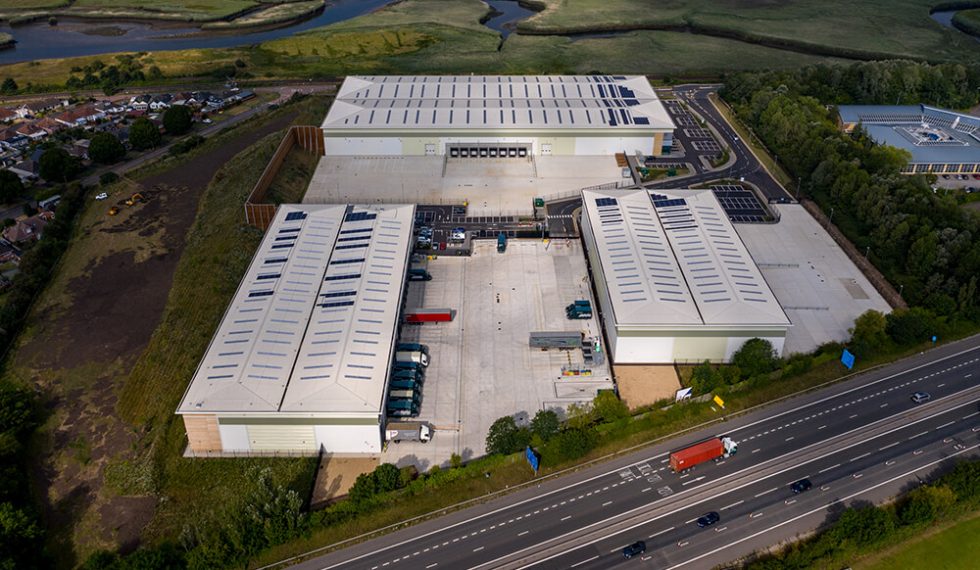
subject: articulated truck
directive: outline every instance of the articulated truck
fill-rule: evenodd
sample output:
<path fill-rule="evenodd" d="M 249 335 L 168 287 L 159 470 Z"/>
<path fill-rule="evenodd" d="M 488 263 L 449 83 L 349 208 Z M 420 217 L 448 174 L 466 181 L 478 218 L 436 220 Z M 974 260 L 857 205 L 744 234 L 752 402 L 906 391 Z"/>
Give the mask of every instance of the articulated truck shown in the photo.
<path fill-rule="evenodd" d="M 705 462 L 729 457 L 737 452 L 737 443 L 729 437 L 722 437 L 705 441 L 671 453 L 670 458 L 670 466 L 676 472 L 680 472 Z"/>
<path fill-rule="evenodd" d="M 434 431 L 432 426 L 426 422 L 388 422 L 386 428 L 385 437 L 386 441 L 397 443 L 404 441 L 417 441 L 422 443 L 426 443 L 431 440 Z"/>

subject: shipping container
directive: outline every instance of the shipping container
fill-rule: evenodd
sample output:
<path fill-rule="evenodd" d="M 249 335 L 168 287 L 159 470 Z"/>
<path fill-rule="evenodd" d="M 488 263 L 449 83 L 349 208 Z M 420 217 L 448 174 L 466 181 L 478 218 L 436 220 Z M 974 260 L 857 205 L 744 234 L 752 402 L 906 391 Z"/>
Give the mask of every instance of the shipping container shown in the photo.
<path fill-rule="evenodd" d="M 737 444 L 728 437 L 711 439 L 671 453 L 670 458 L 670 466 L 676 473 L 685 470 L 704 462 L 732 455 L 737 451 Z"/>
<path fill-rule="evenodd" d="M 410 323 L 443 322 L 449 322 L 453 320 L 455 311 L 451 309 L 416 309 L 405 313 L 405 322 Z"/>

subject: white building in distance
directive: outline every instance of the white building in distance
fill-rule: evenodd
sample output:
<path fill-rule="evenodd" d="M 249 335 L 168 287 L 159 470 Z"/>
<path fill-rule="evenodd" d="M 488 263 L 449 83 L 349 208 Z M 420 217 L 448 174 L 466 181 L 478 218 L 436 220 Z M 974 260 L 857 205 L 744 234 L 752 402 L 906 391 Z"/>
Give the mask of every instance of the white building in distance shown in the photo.
<path fill-rule="evenodd" d="M 612 359 L 616 363 L 660 363 L 712 361 L 726 363 L 748 338 L 758 337 L 768 340 L 780 355 L 790 322 L 711 190 L 631 190 L 583 191 L 583 234 Z"/>
<path fill-rule="evenodd" d="M 344 81 L 322 126 L 325 132 L 327 155 L 407 156 L 444 155 L 460 158 L 506 158 L 546 155 L 610 156 L 617 153 L 660 155 L 671 146 L 674 123 L 646 78 L 639 76 L 594 76 L 350 76 Z"/>
<path fill-rule="evenodd" d="M 281 205 L 176 411 L 184 420 L 192 455 L 232 453 L 315 453 L 322 449 L 331 453 L 381 453 L 388 377 L 391 366 L 412 240 L 415 206 Z"/>

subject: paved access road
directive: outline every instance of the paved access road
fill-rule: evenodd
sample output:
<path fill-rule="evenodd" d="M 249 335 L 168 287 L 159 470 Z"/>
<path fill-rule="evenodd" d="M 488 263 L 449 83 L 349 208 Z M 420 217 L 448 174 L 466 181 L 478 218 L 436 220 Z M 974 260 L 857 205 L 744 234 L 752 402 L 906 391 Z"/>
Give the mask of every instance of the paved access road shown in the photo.
<path fill-rule="evenodd" d="M 819 525 L 839 501 L 882 498 L 913 477 L 927 473 L 947 457 L 976 453 L 980 421 L 976 403 L 980 399 L 980 336 L 945 346 L 807 395 L 784 400 L 748 414 L 563 477 L 559 477 L 491 501 L 299 564 L 305 570 L 335 568 L 393 569 L 398 568 L 554 568 L 607 567 L 624 562 L 640 567 L 701 568 L 718 564 Z M 739 452 L 729 460 L 697 467 L 686 474 L 674 474 L 666 465 L 669 450 L 723 434 L 739 441 Z M 641 560 L 622 561 L 619 550 L 637 539 L 647 540 L 648 551 Z M 721 522 L 706 530 L 698 530 L 692 519 L 711 510 L 721 513 Z M 793 499 L 787 485 L 807 475 L 814 483 L 814 489 Z M 928 404 L 913 405 L 909 395 L 918 389 L 933 394 Z"/>

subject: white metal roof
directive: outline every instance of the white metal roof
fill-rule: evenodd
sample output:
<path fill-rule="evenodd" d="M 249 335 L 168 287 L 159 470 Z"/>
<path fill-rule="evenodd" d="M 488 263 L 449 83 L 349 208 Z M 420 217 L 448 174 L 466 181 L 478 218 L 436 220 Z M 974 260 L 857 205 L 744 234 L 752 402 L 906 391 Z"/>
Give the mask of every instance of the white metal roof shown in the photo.
<path fill-rule="evenodd" d="M 589 224 L 610 297 L 617 326 L 686 327 L 710 326 L 789 325 L 789 321 L 711 190 L 634 190 L 583 191 L 584 222 Z"/>
<path fill-rule="evenodd" d="M 606 129 L 651 132 L 672 131 L 675 125 L 646 78 L 639 76 L 351 76 L 344 81 L 322 126 L 329 131 L 405 129 L 486 129 L 583 130 Z"/>
<path fill-rule="evenodd" d="M 284 205 L 279 208 L 178 409 L 178 413 L 236 412 L 249 413 L 294 413 L 332 415 L 378 413 L 381 409 L 408 261 L 415 207 L 411 205 L 361 206 L 329 205 Z"/>

